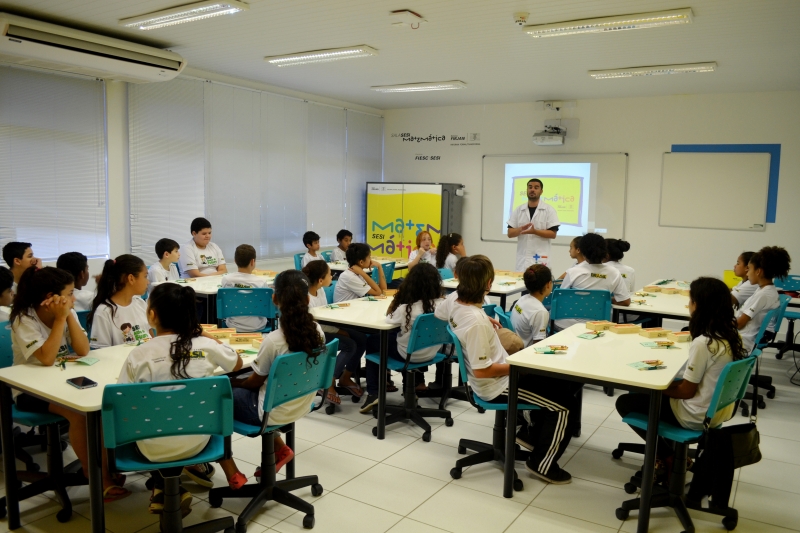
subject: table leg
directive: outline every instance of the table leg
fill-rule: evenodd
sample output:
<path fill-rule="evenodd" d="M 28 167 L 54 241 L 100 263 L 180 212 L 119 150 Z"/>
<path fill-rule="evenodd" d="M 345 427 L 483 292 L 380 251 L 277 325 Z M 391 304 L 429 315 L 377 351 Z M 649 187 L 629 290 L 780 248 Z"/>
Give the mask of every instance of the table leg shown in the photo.
<path fill-rule="evenodd" d="M 658 434 L 658 424 L 660 416 L 662 390 L 651 390 L 649 411 L 648 426 L 646 437 L 646 446 L 640 500 L 640 506 L 638 518 L 637 533 L 647 533 L 649 528 L 650 506 L 653 484 L 657 442 Z"/>
<path fill-rule="evenodd" d="M 10 386 L 0 381 L 0 427 L 2 434 L 3 462 L 5 479 L 6 504 L 8 519 L 8 529 L 13 530 L 20 528 L 20 517 L 15 456 L 14 448 L 12 408 L 13 403 Z"/>
<path fill-rule="evenodd" d="M 91 524 L 93 533 L 105 533 L 105 525 L 102 478 L 102 462 L 101 415 L 100 411 L 87 412 L 87 430 L 89 494 L 90 499 Z"/>
<path fill-rule="evenodd" d="M 508 407 L 506 423 L 505 456 L 503 494 L 504 498 L 511 498 L 513 495 L 513 488 L 515 473 L 515 456 L 517 408 L 517 400 L 518 378 L 519 372 L 515 365 L 510 365 L 508 392 Z"/>
<path fill-rule="evenodd" d="M 386 378 L 388 362 L 388 331 L 382 330 L 380 333 L 380 353 L 379 376 L 379 399 L 378 410 L 377 437 L 380 441 L 385 438 L 386 404 Z"/>

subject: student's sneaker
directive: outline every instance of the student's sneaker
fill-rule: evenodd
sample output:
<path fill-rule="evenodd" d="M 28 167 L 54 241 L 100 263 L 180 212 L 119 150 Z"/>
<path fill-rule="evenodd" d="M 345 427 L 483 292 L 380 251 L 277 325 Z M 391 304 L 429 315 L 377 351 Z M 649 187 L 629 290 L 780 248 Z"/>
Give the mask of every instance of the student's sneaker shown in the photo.
<path fill-rule="evenodd" d="M 534 448 L 533 442 L 528 430 L 528 426 L 526 425 L 520 428 L 516 435 L 516 444 L 527 450 L 533 452 Z"/>
<path fill-rule="evenodd" d="M 163 489 L 154 488 L 150 501 L 149 510 L 150 514 L 162 514 L 165 501 L 165 495 Z M 180 496 L 181 500 L 180 505 L 183 518 L 191 512 L 192 494 L 181 486 L 180 489 Z"/>
<path fill-rule="evenodd" d="M 378 405 L 379 399 L 377 395 L 368 395 L 364 403 L 360 409 L 360 413 L 367 414 L 371 413 L 372 409 Z"/>
<path fill-rule="evenodd" d="M 529 459 L 526 463 L 526 469 L 532 474 L 552 484 L 567 484 L 571 482 L 572 477 L 569 473 L 562 469 L 556 464 L 551 465 L 551 466 L 546 473 L 542 473 L 532 466 Z"/>
<path fill-rule="evenodd" d="M 215 472 L 214 466 L 209 463 L 203 463 L 190 467 L 184 467 L 181 474 L 186 476 L 198 485 L 208 488 L 213 488 L 214 484 L 212 478 Z"/>

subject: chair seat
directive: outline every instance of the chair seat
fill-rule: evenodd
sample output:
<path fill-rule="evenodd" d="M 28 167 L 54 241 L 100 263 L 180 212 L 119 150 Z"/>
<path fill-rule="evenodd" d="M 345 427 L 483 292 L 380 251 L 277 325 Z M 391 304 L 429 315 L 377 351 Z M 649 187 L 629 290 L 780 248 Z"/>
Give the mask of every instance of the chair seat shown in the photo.
<path fill-rule="evenodd" d="M 437 353 L 432 360 L 416 363 L 408 363 L 408 370 L 414 370 L 442 362 L 447 357 L 446 354 Z M 393 358 L 387 358 L 387 368 L 394 371 L 403 371 L 405 367 L 405 361 L 401 361 Z M 371 354 L 366 354 L 366 359 L 376 364 L 380 364 L 380 354 L 376 353 Z"/>
<path fill-rule="evenodd" d="M 120 446 L 116 448 L 116 469 L 121 472 L 140 471 L 147 471 L 177 467 L 188 466 L 206 462 L 214 462 L 224 457 L 225 452 L 224 443 L 224 437 L 220 436 L 211 436 L 208 444 L 199 454 L 182 460 L 169 462 L 152 462 L 146 459 L 138 449 L 135 443 Z"/>
<path fill-rule="evenodd" d="M 675 442 L 684 443 L 691 443 L 696 441 L 702 436 L 703 432 L 698 430 L 692 430 L 679 427 L 663 422 L 659 422 L 658 431 L 659 435 Z M 623 422 L 631 426 L 646 430 L 648 426 L 648 416 L 638 413 L 632 413 L 623 418 Z"/>
<path fill-rule="evenodd" d="M 18 410 L 15 404 L 12 408 L 12 415 L 14 423 L 20 424 L 25 426 L 32 427 L 44 426 L 58 423 L 64 421 L 65 419 L 59 415 L 48 413 L 42 413 L 30 412 Z"/>
<path fill-rule="evenodd" d="M 234 432 L 238 434 L 246 436 L 250 436 L 257 435 L 261 433 L 261 426 L 256 426 L 247 424 L 234 419 Z M 276 425 L 272 426 L 267 426 L 265 433 L 276 431 L 285 426 L 286 425 Z"/>
<path fill-rule="evenodd" d="M 472 393 L 472 397 L 476 405 L 486 410 L 508 410 L 508 403 L 499 403 L 489 402 L 482 399 L 476 394 Z M 519 402 L 517 406 L 518 410 L 537 410 L 541 408 L 536 405 Z"/>
<path fill-rule="evenodd" d="M 242 333 L 261 333 L 263 334 L 270 333 L 272 330 L 268 322 L 266 327 L 263 329 L 258 331 L 248 332 L 239 332 Z M 225 319 L 220 319 L 221 323 L 224 328 L 228 328 L 229 327 Z"/>

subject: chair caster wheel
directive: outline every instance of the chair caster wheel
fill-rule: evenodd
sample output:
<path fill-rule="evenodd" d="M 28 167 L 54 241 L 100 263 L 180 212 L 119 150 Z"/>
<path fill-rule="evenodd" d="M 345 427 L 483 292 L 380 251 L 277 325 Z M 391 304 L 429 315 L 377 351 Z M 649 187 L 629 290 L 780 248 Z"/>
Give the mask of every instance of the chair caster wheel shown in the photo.
<path fill-rule="evenodd" d="M 450 470 L 450 474 L 453 479 L 460 479 L 462 474 L 462 469 L 457 467 L 455 467 Z"/>
<path fill-rule="evenodd" d="M 619 520 L 625 520 L 627 519 L 629 515 L 629 511 L 625 509 L 621 508 L 617 508 L 615 511 L 616 518 Z"/>
<path fill-rule="evenodd" d="M 26 470 L 29 472 L 33 473 L 37 473 L 40 471 L 41 467 L 36 463 L 33 463 L 33 462 L 26 465 Z"/>
<path fill-rule="evenodd" d="M 760 409 L 764 409 L 766 408 L 766 404 L 763 400 L 759 402 L 758 403 L 758 408 Z"/>
<path fill-rule="evenodd" d="M 306 529 L 311 529 L 314 527 L 315 523 L 315 519 L 314 515 L 306 515 L 303 520 L 303 527 Z"/>
<path fill-rule="evenodd" d="M 612 458 L 616 459 L 620 459 L 622 456 L 624 452 L 624 451 L 618 448 L 612 451 Z"/>
<path fill-rule="evenodd" d="M 377 426 L 372 428 L 372 432 L 373 436 L 377 437 L 378 433 L 377 430 Z"/>
<path fill-rule="evenodd" d="M 477 411 L 481 414 L 485 413 L 485 409 L 481 407 L 477 407 Z"/>
<path fill-rule="evenodd" d="M 220 508 L 223 502 L 223 498 L 217 495 L 210 491 L 209 495 L 209 499 L 208 499 L 210 507 L 215 508 Z"/>
<path fill-rule="evenodd" d="M 734 530 L 737 526 L 738 522 L 738 517 L 726 517 L 722 519 L 722 524 L 726 530 L 730 531 Z"/>
<path fill-rule="evenodd" d="M 72 509 L 61 509 L 56 515 L 57 521 L 61 523 L 65 523 L 67 522 L 71 519 L 72 515 Z"/>
<path fill-rule="evenodd" d="M 773 390 L 771 390 L 767 392 L 766 397 L 770 399 L 774 399 L 775 397 L 775 391 Z"/>
<path fill-rule="evenodd" d="M 422 436 L 422 440 L 425 442 L 430 442 L 431 438 L 431 433 L 429 432 L 424 432 Z"/>
<path fill-rule="evenodd" d="M 224 531 L 224 533 L 236 533 L 236 529 L 233 527 L 229 528 L 226 528 Z"/>
<path fill-rule="evenodd" d="M 61 440 L 61 448 L 62 452 L 66 450 L 68 446 L 68 442 L 64 440 Z"/>
<path fill-rule="evenodd" d="M 454 420 L 451 418 L 446 418 L 445 421 L 445 425 L 448 427 L 452 427 L 454 424 Z"/>
<path fill-rule="evenodd" d="M 311 486 L 311 490 L 312 496 L 316 497 L 321 496 L 323 492 L 323 488 L 321 484 L 315 484 Z"/>
<path fill-rule="evenodd" d="M 781 359 L 783 358 L 783 353 L 781 352 L 777 354 L 776 355 L 776 359 L 780 360 Z"/>
<path fill-rule="evenodd" d="M 468 452 L 467 451 L 466 447 L 459 445 L 457 449 L 457 452 L 462 455 L 464 455 Z"/>
<path fill-rule="evenodd" d="M 357 403 L 359 402 L 361 398 L 354 395 L 351 396 L 351 400 L 353 403 Z"/>
<path fill-rule="evenodd" d="M 335 405 L 333 404 L 328 404 L 325 408 L 325 413 L 328 415 L 333 415 L 335 411 Z"/>
<path fill-rule="evenodd" d="M 743 405 L 741 412 L 742 416 L 747 417 L 749 416 L 749 407 L 748 409 L 746 405 Z"/>
<path fill-rule="evenodd" d="M 246 523 L 241 522 L 237 522 L 236 526 L 235 527 L 236 533 L 246 533 L 247 529 L 247 527 Z"/>
<path fill-rule="evenodd" d="M 637 488 L 636 484 L 630 483 L 626 483 L 624 486 L 624 491 L 628 494 L 633 494 L 636 492 Z"/>
<path fill-rule="evenodd" d="M 517 492 L 521 492 L 524 488 L 524 486 L 522 480 L 518 478 L 516 478 L 513 483 L 513 490 Z"/>

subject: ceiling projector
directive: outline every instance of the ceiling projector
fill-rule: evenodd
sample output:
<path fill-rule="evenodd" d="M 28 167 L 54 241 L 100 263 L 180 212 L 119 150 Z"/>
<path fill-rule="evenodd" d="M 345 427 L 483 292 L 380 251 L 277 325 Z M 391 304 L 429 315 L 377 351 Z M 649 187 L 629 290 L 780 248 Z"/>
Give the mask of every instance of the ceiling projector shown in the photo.
<path fill-rule="evenodd" d="M 563 145 L 566 134 L 566 129 L 564 128 L 552 126 L 545 126 L 544 130 L 537 132 L 533 135 L 533 143 L 542 146 L 550 146 Z"/>

